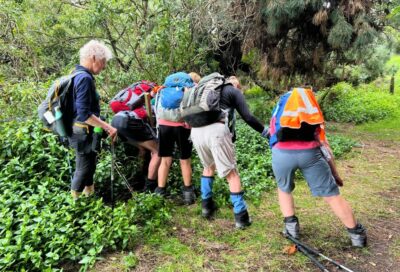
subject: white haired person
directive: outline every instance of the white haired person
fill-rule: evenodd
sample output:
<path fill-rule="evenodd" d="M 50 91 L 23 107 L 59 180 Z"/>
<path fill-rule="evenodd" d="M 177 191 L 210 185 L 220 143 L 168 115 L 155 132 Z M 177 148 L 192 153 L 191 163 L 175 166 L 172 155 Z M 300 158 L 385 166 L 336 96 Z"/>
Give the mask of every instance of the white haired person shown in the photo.
<path fill-rule="evenodd" d="M 96 89 L 94 75 L 98 75 L 106 66 L 107 61 L 112 58 L 112 52 L 102 42 L 95 40 L 91 40 L 80 49 L 80 64 L 76 66 L 74 73 L 73 87 L 72 92 L 73 132 L 69 139 L 70 146 L 75 149 L 76 157 L 76 167 L 71 184 L 71 191 L 72 197 L 76 200 L 82 192 L 87 196 L 94 194 L 94 183 L 93 178 L 96 167 L 97 149 L 98 145 L 95 139 L 94 132 L 105 131 L 114 142 L 117 136 L 117 129 L 100 119 L 100 96 Z"/>

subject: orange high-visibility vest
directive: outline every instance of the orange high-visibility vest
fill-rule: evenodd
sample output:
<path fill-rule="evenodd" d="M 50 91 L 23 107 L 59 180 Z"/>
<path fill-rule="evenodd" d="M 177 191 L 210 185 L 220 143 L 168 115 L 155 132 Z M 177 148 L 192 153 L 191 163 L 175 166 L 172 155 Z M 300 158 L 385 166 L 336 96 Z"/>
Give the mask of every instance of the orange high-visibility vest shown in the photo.
<path fill-rule="evenodd" d="M 326 141 L 324 125 L 324 118 L 321 110 L 312 90 L 308 88 L 294 88 L 291 94 L 286 103 L 280 119 L 280 126 L 294 129 L 298 129 L 301 127 L 301 123 L 304 122 L 311 125 L 315 125 L 320 124 L 321 129 L 320 132 L 320 141 Z"/>

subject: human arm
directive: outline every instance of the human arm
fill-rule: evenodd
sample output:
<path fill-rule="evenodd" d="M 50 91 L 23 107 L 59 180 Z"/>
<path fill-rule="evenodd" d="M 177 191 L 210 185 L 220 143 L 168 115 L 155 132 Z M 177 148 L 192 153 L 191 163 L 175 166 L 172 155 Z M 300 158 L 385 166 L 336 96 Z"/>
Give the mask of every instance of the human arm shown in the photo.
<path fill-rule="evenodd" d="M 250 111 L 247 104 L 246 104 L 244 95 L 238 90 L 232 87 L 229 88 L 232 88 L 227 90 L 229 90 L 229 94 L 231 95 L 234 108 L 235 108 L 246 123 L 255 130 L 261 133 L 263 133 L 265 129 L 264 126 Z"/>
<path fill-rule="evenodd" d="M 317 129 L 315 137 L 320 144 L 320 149 L 330 168 L 333 176 L 337 185 L 341 187 L 342 185 L 343 187 L 344 183 L 340 176 L 338 172 L 335 164 L 333 152 L 332 151 L 327 140 L 321 140 L 319 136 L 320 132 L 319 134 L 320 129 Z"/>
<path fill-rule="evenodd" d="M 116 140 L 117 136 L 117 129 L 113 127 L 98 117 L 94 115 L 92 115 L 84 122 L 87 124 L 94 127 L 100 127 L 105 131 L 106 131 L 111 138 L 113 142 Z"/>

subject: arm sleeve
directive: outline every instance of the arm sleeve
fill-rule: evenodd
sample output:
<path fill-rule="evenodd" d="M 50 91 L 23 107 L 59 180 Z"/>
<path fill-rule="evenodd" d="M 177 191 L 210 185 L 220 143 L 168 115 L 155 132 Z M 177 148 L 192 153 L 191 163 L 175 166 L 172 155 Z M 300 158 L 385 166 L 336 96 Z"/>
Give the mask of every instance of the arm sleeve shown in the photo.
<path fill-rule="evenodd" d="M 245 97 L 244 96 L 240 91 L 236 90 L 232 92 L 234 100 L 234 106 L 235 108 L 246 123 L 255 130 L 261 133 L 262 133 L 264 129 L 264 125 L 257 119 L 253 116 L 248 107 L 245 101 Z"/>
<path fill-rule="evenodd" d="M 82 77 L 77 83 L 76 81 L 75 90 L 75 104 L 77 115 L 77 121 L 84 122 L 94 113 L 91 110 L 92 99 L 91 95 L 92 83 L 93 85 L 92 81 L 93 80 L 88 77 Z"/>

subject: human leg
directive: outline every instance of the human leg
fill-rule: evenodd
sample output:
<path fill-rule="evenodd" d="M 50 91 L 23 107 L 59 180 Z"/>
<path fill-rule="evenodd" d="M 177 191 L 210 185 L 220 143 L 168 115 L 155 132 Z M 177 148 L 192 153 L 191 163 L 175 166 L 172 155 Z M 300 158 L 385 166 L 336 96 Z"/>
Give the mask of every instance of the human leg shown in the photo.
<path fill-rule="evenodd" d="M 190 136 L 191 130 L 179 126 L 176 130 L 178 148 L 180 152 L 180 162 L 181 172 L 184 184 L 182 190 L 183 200 L 185 204 L 189 205 L 194 203 L 196 198 L 194 190 L 192 183 L 192 177 L 191 158 L 193 145 L 190 140 Z"/>
<path fill-rule="evenodd" d="M 146 181 L 144 190 L 147 191 L 152 192 L 156 189 L 157 185 L 157 173 L 161 162 L 161 158 L 158 155 L 158 149 L 157 151 L 158 146 L 156 141 L 155 140 L 151 140 L 149 141 L 141 142 L 140 145 L 151 152 L 151 157 L 150 162 L 148 168 L 148 173 Z"/>
<path fill-rule="evenodd" d="M 95 189 L 94 186 L 94 180 L 93 180 L 96 168 L 97 158 L 97 153 L 93 152 L 92 152 L 88 154 L 89 166 L 89 172 L 87 177 L 85 180 L 85 186 L 83 190 L 83 194 L 88 197 L 94 194 Z"/>
<path fill-rule="evenodd" d="M 86 186 L 93 186 L 93 176 L 94 172 L 92 168 L 93 168 L 93 157 L 92 153 L 86 154 L 80 152 L 76 152 L 76 159 L 75 170 L 73 178 L 71 184 L 71 193 L 72 197 L 76 200 L 81 194 L 85 187 Z"/>
<path fill-rule="evenodd" d="M 272 166 L 275 178 L 277 182 L 278 188 L 278 198 L 281 211 L 284 217 L 284 228 L 283 233 L 288 234 L 298 239 L 300 230 L 298 218 L 295 216 L 294 201 L 293 197 L 291 193 L 295 188 L 294 179 L 294 175 L 296 170 L 298 166 L 296 158 L 294 152 L 272 148 Z"/>
<path fill-rule="evenodd" d="M 168 175 L 172 162 L 172 157 L 162 157 L 161 160 L 160 166 L 158 170 L 158 187 L 157 187 L 155 192 L 160 194 L 161 195 L 165 195 L 166 186 Z"/>
<path fill-rule="evenodd" d="M 202 209 L 202 216 L 208 219 L 210 219 L 214 214 L 217 209 L 217 207 L 213 199 L 213 191 L 212 191 L 214 180 L 215 169 L 215 165 L 214 164 L 211 166 L 203 169 L 203 173 L 202 174 L 200 184 L 201 182 L 201 187 Z"/>
<path fill-rule="evenodd" d="M 365 247 L 367 243 L 367 238 L 366 229 L 361 224 L 356 222 L 354 215 L 350 206 L 346 200 L 340 195 L 335 195 L 337 196 L 324 197 L 325 202 L 327 202 L 336 216 L 337 216 L 346 227 L 350 237 L 353 246 L 358 247 Z"/>
<path fill-rule="evenodd" d="M 155 191 L 157 194 L 164 195 L 166 194 L 166 187 L 168 175 L 170 168 L 172 164 L 172 156 L 176 140 L 175 132 L 174 127 L 159 125 L 159 137 L 158 154 L 161 158 L 160 165 L 158 169 L 158 186 Z"/>
<path fill-rule="evenodd" d="M 294 215 L 295 213 L 294 204 L 294 200 L 292 195 L 293 194 L 282 191 L 279 187 L 278 190 L 278 198 L 281 211 L 284 217 L 289 217 Z"/>
<path fill-rule="evenodd" d="M 200 184 L 202 204 L 202 216 L 209 219 L 213 216 L 215 211 L 217 208 L 213 200 L 213 196 L 212 187 L 213 187 L 215 170 L 216 170 L 215 163 L 210 149 L 208 137 L 206 137 L 211 135 L 204 133 L 208 128 L 192 128 L 191 135 L 191 139 L 199 157 L 203 167 L 202 175 L 200 180 Z"/>
<path fill-rule="evenodd" d="M 332 210 L 334 213 L 341 221 L 347 228 L 354 228 L 356 225 L 356 221 L 351 208 L 347 201 L 341 196 L 339 195 L 335 195 L 337 196 L 323 197 L 323 198 L 329 205 Z"/>
<path fill-rule="evenodd" d="M 247 210 L 247 205 L 244 199 L 244 193 L 241 187 L 240 177 L 236 169 L 230 171 L 226 178 L 228 182 L 230 190 L 230 196 L 233 207 L 236 228 L 242 229 L 252 224 Z"/>
<path fill-rule="evenodd" d="M 322 197 L 329 205 L 334 213 L 346 227 L 349 233 L 353 246 L 362 247 L 366 245 L 366 231 L 361 224 L 357 224 L 351 208 L 347 201 L 343 197 L 339 195 L 339 190 L 328 164 L 322 155 L 319 149 L 314 150 L 309 150 L 308 152 L 304 152 L 302 162 L 306 163 L 300 167 L 305 177 L 313 195 Z"/>

